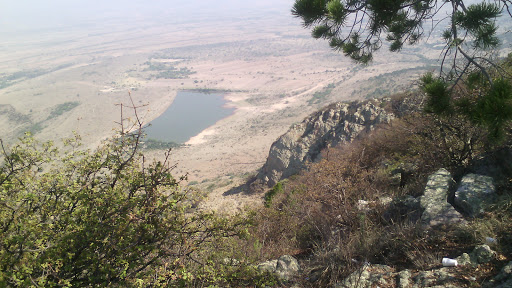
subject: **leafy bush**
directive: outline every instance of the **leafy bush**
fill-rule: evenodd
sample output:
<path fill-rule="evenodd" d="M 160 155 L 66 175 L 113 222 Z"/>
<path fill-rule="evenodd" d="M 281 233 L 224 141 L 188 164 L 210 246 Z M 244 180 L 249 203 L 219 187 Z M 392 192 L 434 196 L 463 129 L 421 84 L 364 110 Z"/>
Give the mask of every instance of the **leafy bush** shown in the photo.
<path fill-rule="evenodd" d="M 277 194 L 282 192 L 283 190 L 283 184 L 280 182 L 278 182 L 271 190 L 265 193 L 264 202 L 266 207 L 270 207 L 272 200 Z"/>
<path fill-rule="evenodd" d="M 180 147 L 183 145 L 173 142 L 163 141 L 152 139 L 147 139 L 143 141 L 143 149 L 150 150 L 167 150 L 171 148 L 175 148 Z"/>
<path fill-rule="evenodd" d="M 175 179 L 171 174 L 173 166 L 168 163 L 168 153 L 165 161 L 147 164 L 139 151 L 142 133 L 140 124 L 138 133 L 123 133 L 110 139 L 94 151 L 81 149 L 79 136 L 65 140 L 63 150 L 59 151 L 51 142 L 40 144 L 29 135 L 21 139 L 19 143 L 9 148 L 2 146 L 2 163 L 0 170 L 0 287 L 22 286 L 26 287 L 75 286 L 105 286 L 129 287 L 133 286 L 174 287 L 214 285 L 236 286 L 269 279 L 258 275 L 252 266 L 240 260 L 238 266 L 223 264 L 214 256 L 226 255 L 227 248 L 219 244 L 223 238 L 237 239 L 245 234 L 249 221 L 247 217 L 221 218 L 210 212 L 197 211 L 191 208 L 199 196 L 196 192 L 180 186 L 180 179 Z"/>

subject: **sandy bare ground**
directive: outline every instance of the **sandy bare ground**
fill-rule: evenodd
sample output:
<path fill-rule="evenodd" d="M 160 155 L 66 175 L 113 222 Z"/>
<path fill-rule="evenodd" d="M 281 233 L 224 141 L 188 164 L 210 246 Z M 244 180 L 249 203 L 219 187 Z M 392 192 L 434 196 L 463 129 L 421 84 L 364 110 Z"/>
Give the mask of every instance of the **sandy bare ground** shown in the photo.
<path fill-rule="evenodd" d="M 180 89 L 218 89 L 225 92 L 226 104 L 236 109 L 232 115 L 219 121 L 189 140 L 187 146 L 173 150 L 172 160 L 179 164 L 175 174 L 189 174 L 189 184 L 209 192 L 205 208 L 229 212 L 260 202 L 261 195 L 246 195 L 242 193 L 224 196 L 224 192 L 240 184 L 264 164 L 271 143 L 287 130 L 290 125 L 330 102 L 353 99 L 363 99 L 368 96 L 383 96 L 379 91 L 390 92 L 407 87 L 431 60 L 421 56 L 421 50 L 395 54 L 383 53 L 372 66 L 360 67 L 328 49 L 326 43 L 310 39 L 308 31 L 303 31 L 298 23 L 286 15 L 281 17 L 261 17 L 253 22 L 227 23 L 220 21 L 214 25 L 188 23 L 183 26 L 146 25 L 144 29 L 136 22 L 125 26 L 121 25 L 114 31 L 96 31 L 85 33 L 71 29 L 52 35 L 25 35 L 6 41 L 0 54 L 0 79 L 18 72 L 26 72 L 29 76 L 21 77 L 0 90 L 0 105 L 8 105 L 11 112 L 0 114 L 0 136 L 13 142 L 25 130 L 36 127 L 36 136 L 43 140 L 53 140 L 71 136 L 73 130 L 81 134 L 86 145 L 91 148 L 95 147 L 119 128 L 121 103 L 125 109 L 124 116 L 126 123 L 131 119 L 129 91 L 132 96 L 142 120 L 148 123 L 167 109 Z M 194 72 L 183 79 L 156 79 L 154 71 L 148 70 L 147 61 L 170 64 Z M 54 112 L 61 103 L 77 102 L 79 106 L 59 114 Z M 334 86 L 333 90 L 312 102 L 315 93 L 324 91 L 329 84 Z M 153 151 L 147 153 L 158 160 L 162 157 L 164 151 Z M 29 74 L 35 71 L 40 71 L 34 78 Z"/>

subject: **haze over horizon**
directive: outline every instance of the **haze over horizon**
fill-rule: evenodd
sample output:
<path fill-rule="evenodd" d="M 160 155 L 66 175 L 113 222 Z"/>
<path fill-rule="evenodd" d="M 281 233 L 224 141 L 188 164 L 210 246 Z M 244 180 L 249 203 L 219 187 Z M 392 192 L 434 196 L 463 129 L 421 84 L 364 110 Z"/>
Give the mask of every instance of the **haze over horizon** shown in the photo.
<path fill-rule="evenodd" d="M 293 0 L 280 0 L 276 1 L 266 0 L 254 2 L 250 1 L 227 0 L 211 1 L 198 0 L 184 1 L 173 1 L 155 0 L 151 1 L 133 0 L 126 1 L 112 0 L 107 1 L 95 0 L 86 1 L 82 0 L 75 1 L 57 0 L 41 1 L 27 0 L 7 1 L 1 4 L 0 15 L 0 33 L 10 34 L 15 33 L 40 31 L 46 29 L 68 28 L 74 26 L 95 27 L 105 25 L 114 20 L 159 22 L 168 23 L 180 23 L 185 22 L 211 20 L 223 18 L 234 18 L 238 19 L 251 16 L 254 12 L 272 14 L 291 15 L 290 10 L 293 4 Z"/>

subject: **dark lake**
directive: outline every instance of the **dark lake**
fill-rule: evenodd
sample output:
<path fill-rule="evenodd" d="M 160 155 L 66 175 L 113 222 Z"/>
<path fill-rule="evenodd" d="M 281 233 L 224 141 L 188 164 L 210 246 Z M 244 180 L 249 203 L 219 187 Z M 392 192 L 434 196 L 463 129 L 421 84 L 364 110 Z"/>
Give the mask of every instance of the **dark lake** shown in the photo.
<path fill-rule="evenodd" d="M 148 139 L 169 142 L 183 143 L 218 121 L 232 114 L 235 109 L 225 107 L 226 101 L 221 93 L 208 93 L 189 91 L 179 91 L 173 102 L 165 112 L 157 118 L 151 122 L 149 126 L 144 129 Z"/>

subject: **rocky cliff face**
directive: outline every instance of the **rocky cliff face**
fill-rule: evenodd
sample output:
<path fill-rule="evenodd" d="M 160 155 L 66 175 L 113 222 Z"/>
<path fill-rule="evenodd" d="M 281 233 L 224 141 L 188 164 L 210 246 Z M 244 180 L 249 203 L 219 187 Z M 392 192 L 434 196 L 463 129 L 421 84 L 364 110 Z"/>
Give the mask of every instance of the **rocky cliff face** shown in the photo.
<path fill-rule="evenodd" d="M 274 185 L 280 180 L 295 174 L 305 167 L 306 163 L 318 160 L 322 149 L 344 143 L 349 143 L 365 132 L 371 131 L 377 125 L 390 122 L 395 116 L 391 113 L 385 111 L 382 107 L 388 104 L 389 100 L 381 99 L 362 102 L 340 103 L 333 104 L 311 115 L 300 123 L 294 125 L 272 145 L 266 163 L 260 171 L 257 177 L 270 187 Z"/>

